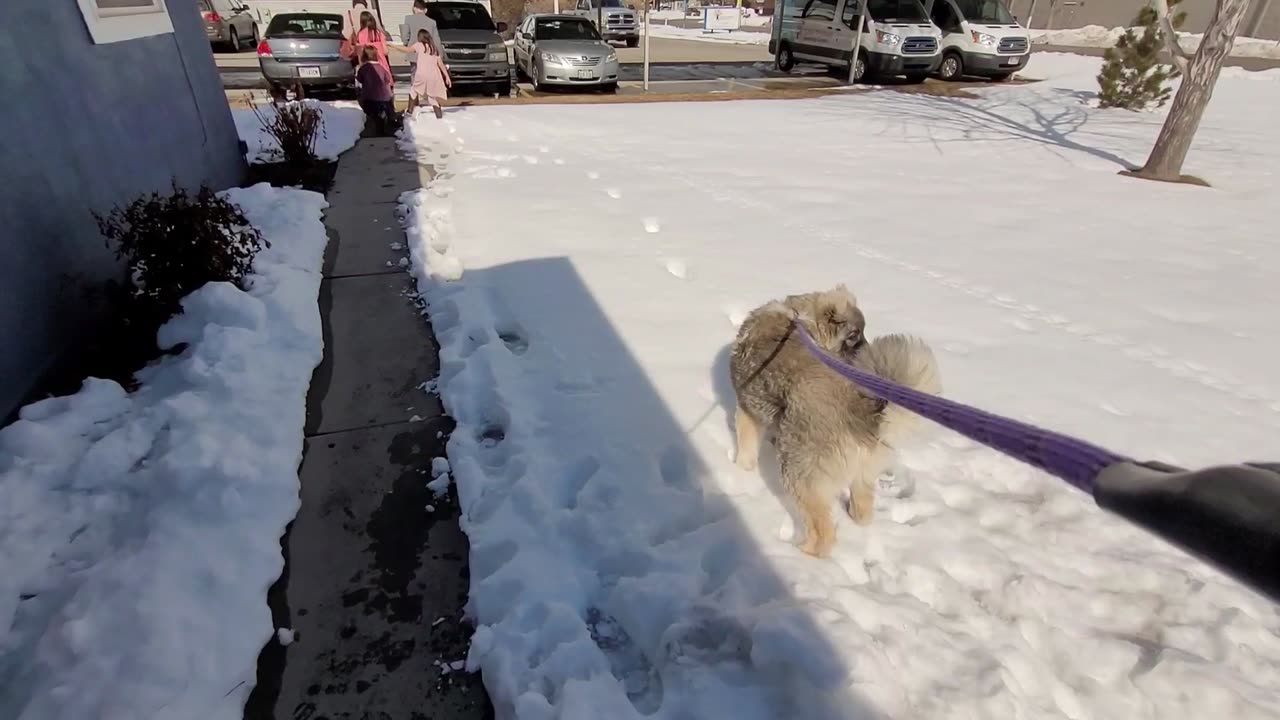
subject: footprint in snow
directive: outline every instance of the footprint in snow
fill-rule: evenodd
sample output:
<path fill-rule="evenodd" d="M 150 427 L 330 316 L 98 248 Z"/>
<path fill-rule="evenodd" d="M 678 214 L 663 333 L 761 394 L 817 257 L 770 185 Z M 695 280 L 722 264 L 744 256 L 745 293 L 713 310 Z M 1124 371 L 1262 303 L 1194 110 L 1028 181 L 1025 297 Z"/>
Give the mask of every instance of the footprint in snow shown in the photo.
<path fill-rule="evenodd" d="M 673 276 L 679 279 L 684 280 L 689 279 L 689 270 L 685 261 L 677 258 L 673 258 L 668 260 L 665 264 L 667 271 Z"/>
<path fill-rule="evenodd" d="M 610 198 L 615 199 L 619 199 L 622 197 L 622 193 L 619 189 L 615 188 L 608 188 L 605 192 Z"/>
<path fill-rule="evenodd" d="M 659 233 L 661 229 L 659 219 L 650 217 L 643 220 L 643 227 L 647 233 Z"/>

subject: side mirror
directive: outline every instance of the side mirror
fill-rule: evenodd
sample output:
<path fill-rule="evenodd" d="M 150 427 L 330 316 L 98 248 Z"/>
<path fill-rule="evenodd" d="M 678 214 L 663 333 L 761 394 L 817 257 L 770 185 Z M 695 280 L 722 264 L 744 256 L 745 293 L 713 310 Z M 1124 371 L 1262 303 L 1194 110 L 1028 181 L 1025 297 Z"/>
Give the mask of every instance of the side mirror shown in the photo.
<path fill-rule="evenodd" d="M 497 22 L 496 25 L 496 29 L 498 33 L 505 33 L 508 29 L 508 24 L 504 22 Z"/>
<path fill-rule="evenodd" d="M 529 32 L 523 32 L 522 31 L 521 36 L 524 40 L 532 40 L 533 38 L 533 34 Z"/>

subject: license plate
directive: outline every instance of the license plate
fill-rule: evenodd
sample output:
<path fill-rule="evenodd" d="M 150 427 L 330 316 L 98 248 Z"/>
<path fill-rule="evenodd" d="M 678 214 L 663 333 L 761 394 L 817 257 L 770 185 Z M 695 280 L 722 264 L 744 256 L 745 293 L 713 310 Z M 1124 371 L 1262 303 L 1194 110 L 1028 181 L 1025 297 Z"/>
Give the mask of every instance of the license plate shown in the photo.
<path fill-rule="evenodd" d="M 593 70 L 577 70 L 577 77 L 580 79 L 593 79 L 595 75 Z"/>
<path fill-rule="evenodd" d="M 1005 61 L 1003 65 L 1010 66 L 1014 66 L 1018 64 L 1020 60 L 1019 58 L 1010 58 Z"/>
<path fill-rule="evenodd" d="M 321 77 L 321 67 L 298 67 L 298 76 L 302 78 L 317 78 Z"/>

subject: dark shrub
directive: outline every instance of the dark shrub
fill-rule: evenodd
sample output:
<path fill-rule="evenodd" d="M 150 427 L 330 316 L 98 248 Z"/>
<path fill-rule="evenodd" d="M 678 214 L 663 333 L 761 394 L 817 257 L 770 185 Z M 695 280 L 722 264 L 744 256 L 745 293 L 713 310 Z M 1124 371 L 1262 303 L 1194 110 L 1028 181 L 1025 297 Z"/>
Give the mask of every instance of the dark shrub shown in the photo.
<path fill-rule="evenodd" d="M 127 302 L 129 323 L 149 330 L 157 327 L 179 311 L 181 298 L 209 282 L 226 281 L 241 287 L 257 252 L 268 244 L 248 222 L 238 207 L 218 195 L 208 187 L 201 187 L 193 196 L 175 184 L 170 195 L 156 193 L 142 197 L 125 207 L 118 207 L 106 216 L 95 215 L 101 232 L 118 257 L 126 261 L 130 282 Z"/>
<path fill-rule="evenodd" d="M 317 140 L 324 134 L 322 110 L 313 103 L 298 101 L 264 106 L 255 104 L 253 110 L 264 130 L 278 142 L 281 159 L 288 164 L 298 166 L 310 165 L 318 161 L 315 152 Z"/>

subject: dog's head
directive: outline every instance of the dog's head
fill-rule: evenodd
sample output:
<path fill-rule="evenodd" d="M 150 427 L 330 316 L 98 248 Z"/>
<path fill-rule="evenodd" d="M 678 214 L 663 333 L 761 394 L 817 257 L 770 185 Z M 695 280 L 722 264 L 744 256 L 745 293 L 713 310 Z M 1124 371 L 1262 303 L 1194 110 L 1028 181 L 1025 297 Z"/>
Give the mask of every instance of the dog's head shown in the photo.
<path fill-rule="evenodd" d="M 834 289 L 812 294 L 807 312 L 802 313 L 802 317 L 816 342 L 830 353 L 852 355 L 865 343 L 864 335 L 866 323 L 864 315 L 857 305 L 856 298 L 843 283 Z"/>

